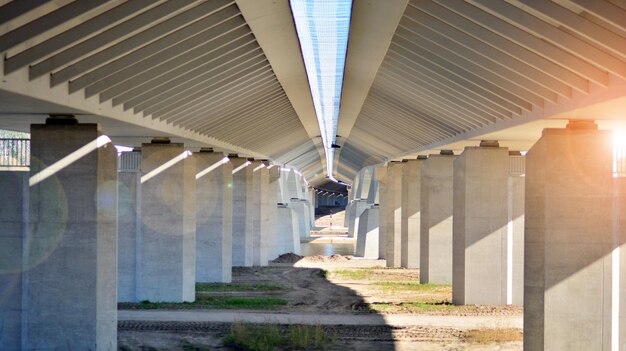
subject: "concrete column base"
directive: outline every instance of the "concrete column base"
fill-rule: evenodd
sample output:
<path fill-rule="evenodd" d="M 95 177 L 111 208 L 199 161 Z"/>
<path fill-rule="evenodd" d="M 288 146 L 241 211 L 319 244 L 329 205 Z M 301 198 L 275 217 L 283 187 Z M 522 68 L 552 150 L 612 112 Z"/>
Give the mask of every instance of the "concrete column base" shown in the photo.
<path fill-rule="evenodd" d="M 371 259 L 378 259 L 379 257 L 378 251 L 379 245 L 379 210 L 376 206 L 366 210 L 359 216 L 359 222 L 357 238 L 357 243 L 355 253 L 356 256 Z"/>
<path fill-rule="evenodd" d="M 466 147 L 462 155 L 458 156 L 454 163 L 454 185 L 453 196 L 454 200 L 453 219 L 453 303 L 458 305 L 469 304 L 502 305 L 507 303 L 507 260 L 506 249 L 508 215 L 507 217 L 509 162 L 508 149 L 492 146 L 483 147 Z"/>
<path fill-rule="evenodd" d="M 31 125 L 30 219 L 31 226 L 25 243 L 23 309 L 28 312 L 24 319 L 22 347 L 26 350 L 117 350 L 117 225 L 117 154 L 115 148 L 108 138 L 102 135 L 96 124 Z"/>
<path fill-rule="evenodd" d="M 422 173 L 421 198 L 421 253 L 420 284 L 452 284 L 453 216 L 453 168 L 456 155 L 430 155 L 428 159 L 424 161 Z"/>
<path fill-rule="evenodd" d="M 358 232 L 357 227 L 358 229 L 359 218 L 363 212 L 371 207 L 371 204 L 368 204 L 366 200 L 362 199 L 358 199 L 353 201 L 351 205 L 351 209 L 350 218 L 348 222 L 348 237 L 357 237 Z"/>
<path fill-rule="evenodd" d="M 269 257 L 269 228 L 270 224 L 269 211 L 269 171 L 264 163 L 260 161 L 254 161 L 251 166 L 253 169 L 253 211 L 254 215 L 253 220 L 253 266 L 267 266 Z"/>
<path fill-rule="evenodd" d="M 196 224 L 196 173 L 195 160 L 182 144 L 169 144 L 153 143 L 142 145 L 141 180 L 141 215 L 142 223 L 139 265 L 140 273 L 139 300 L 170 302 L 191 302 L 195 300 Z"/>
<path fill-rule="evenodd" d="M 30 173 L 22 171 L 0 171 L 0 188 L 3 194 L 3 201 L 0 201 L 0 338 L 0 350 L 17 351 L 22 349 L 22 276 L 23 238 L 27 237 L 28 225 L 28 185 Z"/>
<path fill-rule="evenodd" d="M 232 279 L 232 174 L 233 167 L 223 153 L 205 152 L 195 153 L 196 163 L 197 210 L 196 225 L 196 282 L 207 282 L 230 283 Z"/>
<path fill-rule="evenodd" d="M 233 187 L 232 246 L 232 265 L 251 267 L 253 263 L 253 170 L 248 159 L 237 157 L 230 157 L 233 168 Z"/>
<path fill-rule="evenodd" d="M 277 207 L 278 225 L 278 240 L 283 243 L 282 248 L 277 256 L 280 254 L 292 252 L 297 254 L 301 253 L 299 228 L 300 224 L 299 223 L 298 213 L 291 208 L 283 205 Z"/>
<path fill-rule="evenodd" d="M 526 155 L 526 186 L 524 288 L 524 349 L 528 351 L 559 350 L 621 350 L 626 348 L 626 335 L 623 328 L 624 316 L 615 305 L 624 305 L 624 281 L 626 277 L 623 252 L 625 239 L 623 202 L 625 193 L 617 186 L 619 178 L 612 178 L 612 137 L 610 132 L 598 131 L 592 122 L 570 122 L 567 129 L 545 129 L 540 139 Z"/>
<path fill-rule="evenodd" d="M 118 297 L 117 295 L 118 302 L 139 302 L 137 289 L 138 277 L 140 272 L 137 262 L 139 256 L 137 250 L 139 249 L 138 244 L 141 239 L 141 220 L 140 211 L 141 185 L 140 181 L 141 175 L 138 169 L 135 171 L 122 171 L 118 172 Z"/>
<path fill-rule="evenodd" d="M 420 213 L 420 199 L 423 159 L 403 160 L 401 188 L 401 206 L 402 210 L 401 215 L 401 267 L 406 268 L 420 268 L 420 242 L 421 238 Z"/>

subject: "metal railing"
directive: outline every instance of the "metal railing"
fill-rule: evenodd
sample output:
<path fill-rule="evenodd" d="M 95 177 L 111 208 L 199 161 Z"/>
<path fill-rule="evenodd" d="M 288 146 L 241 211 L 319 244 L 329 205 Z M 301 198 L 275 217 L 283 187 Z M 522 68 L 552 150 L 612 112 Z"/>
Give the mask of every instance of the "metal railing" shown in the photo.
<path fill-rule="evenodd" d="M 6 139 L 0 139 L 0 169 L 11 169 L 28 168 L 30 165 L 30 139 L 19 139 L 15 138 L 10 139 Z"/>

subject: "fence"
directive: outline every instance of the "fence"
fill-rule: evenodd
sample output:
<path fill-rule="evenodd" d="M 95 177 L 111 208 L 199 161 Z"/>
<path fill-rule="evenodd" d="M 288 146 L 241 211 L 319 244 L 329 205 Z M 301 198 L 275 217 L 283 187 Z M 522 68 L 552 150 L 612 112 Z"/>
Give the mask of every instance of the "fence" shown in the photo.
<path fill-rule="evenodd" d="M 30 165 L 30 139 L 15 139 L 0 139 L 0 169 L 13 169 L 17 170 L 22 169 L 28 169 Z"/>

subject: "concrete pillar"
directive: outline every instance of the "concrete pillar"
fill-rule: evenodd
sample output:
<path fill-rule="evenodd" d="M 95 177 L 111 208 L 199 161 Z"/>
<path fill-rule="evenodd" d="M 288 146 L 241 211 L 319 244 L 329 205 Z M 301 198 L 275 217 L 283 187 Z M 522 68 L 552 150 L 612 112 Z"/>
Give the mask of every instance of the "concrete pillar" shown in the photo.
<path fill-rule="evenodd" d="M 269 174 L 268 207 L 269 225 L 268 240 L 268 257 L 270 261 L 278 257 L 282 253 L 282 246 L 281 237 L 279 234 L 279 225 L 278 208 L 279 196 L 278 198 L 279 190 L 279 184 L 281 175 L 280 166 L 272 165 L 268 167 Z"/>
<path fill-rule="evenodd" d="M 138 281 L 140 273 L 137 260 L 140 256 L 138 252 L 141 238 L 141 218 L 140 214 L 141 206 L 141 175 L 140 170 L 141 152 L 137 151 L 125 152 L 120 155 L 118 159 L 118 263 L 117 281 L 118 283 L 117 302 L 138 302 Z"/>
<path fill-rule="evenodd" d="M 23 307 L 26 314 L 23 318 L 22 349 L 29 350 L 117 350 L 117 307 L 116 303 L 117 279 L 117 154 L 115 148 L 101 132 L 96 124 L 72 124 L 75 120 L 50 118 L 47 125 L 31 125 L 31 157 L 29 235 L 25 242 Z"/>
<path fill-rule="evenodd" d="M 380 247 L 379 252 L 379 257 L 386 259 L 387 267 L 400 267 L 401 261 L 401 225 L 402 207 L 401 209 L 402 172 L 403 164 L 400 162 L 390 162 L 386 168 L 379 168 L 380 200 L 380 216 L 379 243 Z"/>
<path fill-rule="evenodd" d="M 233 242 L 232 261 L 233 266 L 242 266 L 251 267 L 253 263 L 253 169 L 250 165 L 250 161 L 245 158 L 237 157 L 229 157 L 233 167 L 233 211 L 232 238 Z"/>
<path fill-rule="evenodd" d="M 232 181 L 232 176 L 233 165 L 223 153 L 211 152 L 207 150 L 203 150 L 194 154 L 196 161 L 196 185 L 197 189 L 196 202 L 197 206 L 196 229 L 196 282 L 211 282 L 230 283 L 232 279 L 232 196 L 233 192 Z"/>
<path fill-rule="evenodd" d="M 422 170 L 421 201 L 421 253 L 420 284 L 452 284 L 453 222 L 453 176 L 455 156 L 449 152 L 437 155 L 431 155 L 424 162 Z"/>
<path fill-rule="evenodd" d="M 141 215 L 142 223 L 140 251 L 140 277 L 139 300 L 178 302 L 195 301 L 196 211 L 196 173 L 195 160 L 182 144 L 156 140 L 152 143 L 142 145 L 141 182 Z"/>
<path fill-rule="evenodd" d="M 617 182 L 612 177 L 612 156 L 611 133 L 597 130 L 597 126 L 590 121 L 569 122 L 567 129 L 544 129 L 542 136 L 527 154 L 526 163 L 525 257 L 524 298 L 524 349 L 529 351 L 542 350 L 622 350 L 626 348 L 626 335 L 623 328 L 624 316 L 617 307 L 624 305 L 623 284 L 625 278 L 623 249 L 624 237 L 623 209 L 619 209 L 620 202 L 624 203 L 624 193 L 618 194 Z"/>
<path fill-rule="evenodd" d="M 23 238 L 27 237 L 28 227 L 28 186 L 29 172 L 19 171 L 0 171 L 0 185 L 3 201 L 0 201 L 0 338 L 0 350 L 17 351 L 22 349 L 22 272 Z"/>
<path fill-rule="evenodd" d="M 402 172 L 401 189 L 400 193 L 401 197 L 401 267 L 406 268 L 420 268 L 420 202 L 420 197 L 422 173 L 422 165 L 424 161 L 422 158 L 414 160 L 403 160 Z"/>
<path fill-rule="evenodd" d="M 509 159 L 508 196 L 507 247 L 507 256 L 512 255 L 511 259 L 507 261 L 507 304 L 523 305 L 524 277 L 524 241 L 525 199 L 525 157 L 518 152 L 511 151 Z"/>
<path fill-rule="evenodd" d="M 308 211 L 306 207 L 306 201 L 300 199 L 292 198 L 290 201 L 289 206 L 292 210 L 296 212 L 297 216 L 296 216 L 298 223 L 298 231 L 300 238 L 306 238 L 310 237 L 310 228 L 308 218 Z"/>
<path fill-rule="evenodd" d="M 310 187 L 309 189 L 308 187 L 308 202 L 309 214 L 310 226 L 311 228 L 315 227 L 315 218 L 316 198 L 316 194 L 314 188 Z"/>
<path fill-rule="evenodd" d="M 368 204 L 366 199 L 355 199 L 349 207 L 350 211 L 351 218 L 349 222 L 348 233 L 348 237 L 357 237 L 358 232 L 357 232 L 360 221 L 360 217 L 363 212 L 371 207 L 371 204 Z"/>
<path fill-rule="evenodd" d="M 357 238 L 357 243 L 355 253 L 356 256 L 372 259 L 379 259 L 379 254 L 378 250 L 379 244 L 379 210 L 378 206 L 371 206 L 371 208 L 365 210 L 359 218 L 359 222 Z"/>
<path fill-rule="evenodd" d="M 509 161 L 507 148 L 499 148 L 497 142 L 483 141 L 480 147 L 466 147 L 463 153 L 454 161 L 453 221 L 453 303 L 458 305 L 469 304 L 506 304 L 507 288 L 506 281 L 507 266 L 506 247 L 508 217 L 507 215 L 508 191 L 507 186 Z"/>
<path fill-rule="evenodd" d="M 269 258 L 269 227 L 270 223 L 269 212 L 269 171 L 267 167 L 270 163 L 259 161 L 253 161 L 250 167 L 253 169 L 253 214 L 253 265 L 258 266 L 267 266 Z"/>
<path fill-rule="evenodd" d="M 282 245 L 279 254 L 292 252 L 300 255 L 301 249 L 300 245 L 299 222 L 298 213 L 291 208 L 286 204 L 279 204 L 277 208 L 279 241 Z"/>

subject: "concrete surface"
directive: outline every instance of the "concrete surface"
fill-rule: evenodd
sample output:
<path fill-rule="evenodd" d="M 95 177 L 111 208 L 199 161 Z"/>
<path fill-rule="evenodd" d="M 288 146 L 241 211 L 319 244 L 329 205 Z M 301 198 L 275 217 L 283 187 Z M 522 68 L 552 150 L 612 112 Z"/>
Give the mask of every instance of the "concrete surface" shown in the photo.
<path fill-rule="evenodd" d="M 436 284 L 452 284 L 452 251 L 453 229 L 453 168 L 456 155 L 430 155 L 428 159 L 424 161 L 422 178 L 421 203 L 421 254 L 420 283 L 425 284 L 429 283 Z"/>
<path fill-rule="evenodd" d="M 232 176 L 233 166 L 231 162 L 225 162 L 225 154 L 216 152 L 200 152 L 194 154 L 196 161 L 197 212 L 196 223 L 196 282 L 213 282 L 230 283 L 232 279 Z"/>
<path fill-rule="evenodd" d="M 269 205 L 269 171 L 264 163 L 260 161 L 253 161 L 251 166 L 253 170 L 253 236 L 253 265 L 258 266 L 267 266 L 269 257 L 269 232 L 270 228 Z"/>
<path fill-rule="evenodd" d="M 117 298 L 118 302 L 138 302 L 137 290 L 138 278 L 140 272 L 138 268 L 138 258 L 140 257 L 137 252 L 141 238 L 141 218 L 140 214 L 141 188 L 140 180 L 141 174 L 138 169 L 134 171 L 126 170 L 118 172 L 118 273 L 117 277 L 118 281 L 118 285 Z"/>
<path fill-rule="evenodd" d="M 0 350 L 15 351 L 21 350 L 22 344 L 21 334 L 22 330 L 22 272 L 23 238 L 27 236 L 28 226 L 28 180 L 31 173 L 22 171 L 0 171 L 0 188 L 3 194 L 3 201 L 0 201 L 0 327 Z"/>
<path fill-rule="evenodd" d="M 178 302 L 195 301 L 196 211 L 196 173 L 195 160 L 181 144 L 151 144 L 142 144 L 142 154 L 141 171 L 142 175 L 141 194 L 141 211 L 142 225 L 140 259 L 140 277 L 139 300 Z"/>
<path fill-rule="evenodd" d="M 420 239 L 421 235 L 420 220 L 420 197 L 422 173 L 422 165 L 425 160 L 417 159 L 415 160 L 403 160 L 401 188 L 401 267 L 406 268 L 420 268 Z"/>
<path fill-rule="evenodd" d="M 233 266 L 245 266 L 249 267 L 253 265 L 253 181 L 252 176 L 253 170 L 250 165 L 244 165 L 248 162 L 246 158 L 234 157 L 229 159 L 233 167 L 233 195 L 232 238 L 233 242 L 232 255 L 232 262 Z"/>
<path fill-rule="evenodd" d="M 359 219 L 359 224 L 357 238 L 357 243 L 355 252 L 355 256 L 371 259 L 379 259 L 379 207 L 372 207 L 374 208 L 367 209 L 362 213 Z"/>
<path fill-rule="evenodd" d="M 101 133 L 96 124 L 79 124 L 75 125 L 31 125 L 31 155 L 30 220 L 32 224 L 26 244 L 23 307 L 27 314 L 23 320 L 23 350 L 113 350 L 117 348 L 116 300 L 117 286 L 117 156 L 116 149 Z"/>
<path fill-rule="evenodd" d="M 458 305 L 469 304 L 490 304 L 495 305 L 506 304 L 507 287 L 506 270 L 506 248 L 508 213 L 507 207 L 508 199 L 508 190 L 507 186 L 509 161 L 508 149 L 496 147 L 466 147 L 464 151 L 454 162 L 453 218 L 453 303 Z"/>
<path fill-rule="evenodd" d="M 622 350 L 626 348 L 625 334 L 621 332 L 616 344 L 612 347 L 612 317 L 614 312 L 612 301 L 623 302 L 623 286 L 616 286 L 617 300 L 612 294 L 612 281 L 614 277 L 623 282 L 626 277 L 625 270 L 613 271 L 612 252 L 624 239 L 614 226 L 613 190 L 612 167 L 612 149 L 610 133 L 593 129 L 593 125 L 583 126 L 572 129 L 545 129 L 541 138 L 527 153 L 526 180 L 526 213 L 524 312 L 525 316 L 524 333 L 525 350 Z"/>

